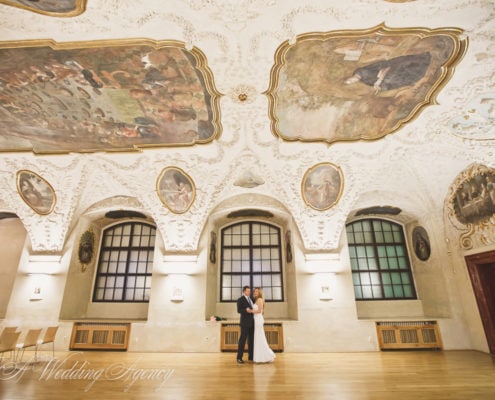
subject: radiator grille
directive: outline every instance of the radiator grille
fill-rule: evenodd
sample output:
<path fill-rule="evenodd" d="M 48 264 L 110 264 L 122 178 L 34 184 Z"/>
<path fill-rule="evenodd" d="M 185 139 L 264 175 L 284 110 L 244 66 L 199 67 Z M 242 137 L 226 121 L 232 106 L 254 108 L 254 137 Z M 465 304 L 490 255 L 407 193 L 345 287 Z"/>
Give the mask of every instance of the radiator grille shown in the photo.
<path fill-rule="evenodd" d="M 442 347 L 437 322 L 435 321 L 388 321 L 384 322 L 376 322 L 377 333 L 380 347 L 382 350 L 397 349 L 441 349 Z"/>
<path fill-rule="evenodd" d="M 126 331 L 114 331 L 113 334 L 112 343 L 115 344 L 125 344 L 127 333 Z"/>
<path fill-rule="evenodd" d="M 108 340 L 108 333 L 110 333 L 106 330 L 94 330 L 93 333 L 92 340 L 92 344 L 106 344 Z"/>
<path fill-rule="evenodd" d="M 81 330 L 77 330 L 75 333 L 74 343 L 86 343 L 88 342 L 89 330 L 79 329 Z"/>
<path fill-rule="evenodd" d="M 238 323 L 222 323 L 221 328 L 221 351 L 237 351 L 238 342 L 240 334 L 240 327 Z M 283 327 L 281 323 L 265 323 L 264 326 L 265 336 L 269 346 L 274 351 L 280 352 L 284 350 L 283 342 Z"/>
<path fill-rule="evenodd" d="M 388 344 L 391 343 L 397 343 L 397 342 L 394 330 L 384 330 L 386 329 L 382 330 L 382 338 L 383 342 Z"/>
<path fill-rule="evenodd" d="M 399 330 L 401 342 L 404 343 L 417 343 L 419 342 L 418 338 L 417 331 L 412 329 L 401 329 Z"/>
<path fill-rule="evenodd" d="M 423 341 L 426 343 L 436 343 L 437 341 L 437 336 L 434 329 L 428 329 L 424 328 L 426 329 L 422 329 Z"/>
<path fill-rule="evenodd" d="M 76 322 L 74 325 L 71 337 L 70 350 L 90 349 L 99 350 L 127 350 L 130 331 L 130 323 L 111 323 L 89 322 Z"/>

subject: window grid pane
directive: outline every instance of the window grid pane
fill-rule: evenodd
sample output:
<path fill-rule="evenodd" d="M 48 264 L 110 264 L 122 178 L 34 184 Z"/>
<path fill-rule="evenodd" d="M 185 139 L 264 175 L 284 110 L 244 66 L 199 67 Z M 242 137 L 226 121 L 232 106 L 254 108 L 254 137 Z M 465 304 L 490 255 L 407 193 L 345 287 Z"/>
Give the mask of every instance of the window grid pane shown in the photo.
<path fill-rule="evenodd" d="M 262 287 L 267 301 L 283 301 L 283 289 L 281 247 L 281 237 L 279 228 L 265 223 L 250 221 L 246 221 L 222 229 L 221 262 L 221 278 L 220 301 L 225 302 L 236 301 L 241 294 L 243 286 L 247 285 L 251 287 Z"/>
<path fill-rule="evenodd" d="M 132 222 L 125 222 L 104 230 L 103 237 L 93 298 L 94 302 L 148 302 L 151 288 L 151 273 L 153 265 L 154 248 L 156 228 L 147 224 Z"/>
<path fill-rule="evenodd" d="M 348 240 L 350 261 L 353 274 L 353 281 L 356 300 L 403 299 L 416 299 L 416 295 L 402 227 L 398 224 L 389 221 L 374 219 L 369 219 L 351 223 L 346 226 L 346 233 L 352 240 Z"/>

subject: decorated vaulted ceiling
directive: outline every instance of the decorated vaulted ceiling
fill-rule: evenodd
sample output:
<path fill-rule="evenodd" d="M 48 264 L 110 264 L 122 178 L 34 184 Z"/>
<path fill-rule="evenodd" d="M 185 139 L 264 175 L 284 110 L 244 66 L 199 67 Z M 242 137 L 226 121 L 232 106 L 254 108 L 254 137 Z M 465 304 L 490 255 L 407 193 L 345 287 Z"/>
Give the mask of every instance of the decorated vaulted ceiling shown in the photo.
<path fill-rule="evenodd" d="M 260 208 L 279 211 L 294 221 L 305 249 L 330 251 L 338 247 L 343 225 L 350 215 L 366 208 L 389 207 L 400 210 L 403 223 L 441 215 L 455 178 L 474 162 L 494 168 L 495 72 L 495 9 L 493 1 L 374 1 L 188 0 L 184 1 L 142 0 L 76 0 L 56 1 L 0 0 L 0 181 L 4 189 L 0 203 L 4 212 L 17 213 L 29 231 L 34 250 L 59 251 L 78 217 L 96 209 L 127 208 L 146 213 L 156 221 L 163 234 L 166 248 L 177 251 L 197 249 L 200 234 L 221 203 L 228 210 Z M 32 185 L 44 193 L 42 202 L 32 197 Z M 35 240 L 37 229 L 49 234 Z"/>

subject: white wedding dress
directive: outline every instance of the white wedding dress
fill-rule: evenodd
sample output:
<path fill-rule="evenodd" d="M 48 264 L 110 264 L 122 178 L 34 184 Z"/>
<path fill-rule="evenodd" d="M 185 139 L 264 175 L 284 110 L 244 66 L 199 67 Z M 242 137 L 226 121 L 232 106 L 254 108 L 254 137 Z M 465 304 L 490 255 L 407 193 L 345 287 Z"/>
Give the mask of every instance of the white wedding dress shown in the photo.
<path fill-rule="evenodd" d="M 255 313 L 254 316 L 255 327 L 254 336 L 254 342 L 253 361 L 257 363 L 262 363 L 273 362 L 275 358 L 275 354 L 270 348 L 267 342 L 264 330 L 264 318 L 262 313 Z M 258 306 L 254 304 L 253 308 L 256 312 L 258 310 Z"/>

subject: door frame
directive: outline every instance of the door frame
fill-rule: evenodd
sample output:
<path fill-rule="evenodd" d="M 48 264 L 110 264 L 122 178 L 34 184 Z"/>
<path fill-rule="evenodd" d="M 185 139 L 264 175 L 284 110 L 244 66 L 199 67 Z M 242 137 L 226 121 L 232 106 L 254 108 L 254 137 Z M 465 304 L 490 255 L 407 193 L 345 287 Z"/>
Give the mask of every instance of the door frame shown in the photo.
<path fill-rule="evenodd" d="M 480 275 L 480 268 L 486 268 L 485 264 L 495 264 L 495 250 L 491 251 L 465 256 L 465 260 L 470 277 L 480 315 L 483 325 L 490 353 L 495 355 L 495 304 L 490 304 L 486 287 Z"/>

